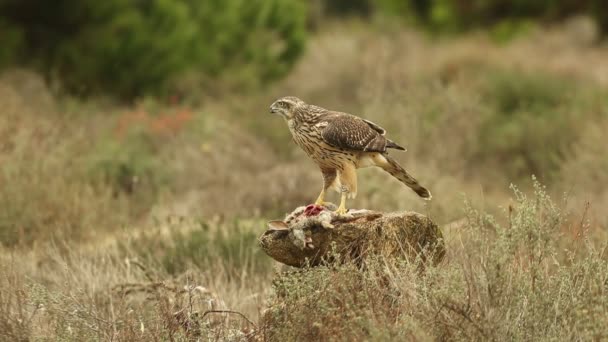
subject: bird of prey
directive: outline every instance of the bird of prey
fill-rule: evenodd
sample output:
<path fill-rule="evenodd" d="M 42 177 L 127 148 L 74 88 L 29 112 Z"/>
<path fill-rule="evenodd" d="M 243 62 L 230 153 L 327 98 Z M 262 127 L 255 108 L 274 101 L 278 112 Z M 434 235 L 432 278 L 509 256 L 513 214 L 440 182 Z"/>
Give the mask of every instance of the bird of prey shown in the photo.
<path fill-rule="evenodd" d="M 357 193 L 357 182 L 356 169 L 371 166 L 378 166 L 409 187 L 421 197 L 427 199 L 431 199 L 431 193 L 425 188 L 392 158 L 388 154 L 388 149 L 406 150 L 402 147 L 384 136 L 386 132 L 383 128 L 372 122 L 350 114 L 329 110 L 316 106 L 308 104 L 296 97 L 288 96 L 277 100 L 270 106 L 270 112 L 282 116 L 286 121 L 296 144 L 303 149 L 306 153 L 319 167 L 323 176 L 323 188 L 315 203 L 317 205 L 324 205 L 325 193 L 330 187 L 341 194 L 340 204 L 336 212 L 341 215 L 346 214 L 346 198 L 354 198 Z"/>

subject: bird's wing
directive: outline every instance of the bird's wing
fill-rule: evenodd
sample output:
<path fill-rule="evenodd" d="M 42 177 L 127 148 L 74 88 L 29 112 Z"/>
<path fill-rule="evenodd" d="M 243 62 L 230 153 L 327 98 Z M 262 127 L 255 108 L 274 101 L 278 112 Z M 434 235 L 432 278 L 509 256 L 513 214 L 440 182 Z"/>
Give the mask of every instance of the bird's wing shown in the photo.
<path fill-rule="evenodd" d="M 385 152 L 389 141 L 384 136 L 385 130 L 376 124 L 349 114 L 333 112 L 325 116 L 324 121 L 328 124 L 322 129 L 321 134 L 325 142 L 332 146 L 348 150 L 371 152 Z"/>
<path fill-rule="evenodd" d="M 386 130 L 381 127 L 378 125 L 368 120 L 364 119 L 361 119 L 365 122 L 373 129 L 380 134 L 384 136 L 386 134 Z"/>

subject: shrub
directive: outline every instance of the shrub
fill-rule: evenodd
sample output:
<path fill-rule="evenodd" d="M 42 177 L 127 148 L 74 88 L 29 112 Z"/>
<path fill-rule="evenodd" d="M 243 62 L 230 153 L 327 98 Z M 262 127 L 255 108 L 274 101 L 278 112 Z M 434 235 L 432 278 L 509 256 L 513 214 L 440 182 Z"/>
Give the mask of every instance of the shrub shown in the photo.
<path fill-rule="evenodd" d="M 163 270 L 173 275 L 178 275 L 192 268 L 222 272 L 227 276 L 239 278 L 242 272 L 265 275 L 270 274 L 272 262 L 257 245 L 258 236 L 264 225 L 262 221 L 255 221 L 235 220 L 229 223 L 221 224 L 206 221 L 190 222 L 180 220 L 177 222 L 169 223 L 171 232 L 169 236 L 160 239 L 156 236 L 140 238 L 136 245 L 123 246 L 125 250 L 132 249 L 134 253 L 151 262 L 159 264 Z"/>
<path fill-rule="evenodd" d="M 5 146 L 0 153 L 0 159 L 3 165 L 0 172 L 0 238 L 0 244 L 11 246 L 19 244 L 25 245 L 54 238 L 63 239 L 77 239 L 90 236 L 94 229 L 101 230 L 116 227 L 125 221 L 128 216 L 126 204 L 119 198 L 114 198 L 107 188 L 94 186 L 82 176 L 82 160 L 75 156 L 82 155 L 90 147 L 88 138 L 77 124 L 65 122 L 61 125 L 57 125 L 58 116 L 48 115 L 34 115 L 21 106 L 12 107 L 8 100 L 5 115 L 0 118 L 2 129 L 0 136 L 0 145 Z M 34 101 L 30 93 L 29 101 Z"/>
<path fill-rule="evenodd" d="M 0 104 L 4 111 L 0 119 L 0 208 L 0 244 L 7 246 L 28 245 L 52 239 L 74 241 L 81 241 L 106 231 L 112 231 L 136 218 L 156 204 L 162 189 L 168 188 L 172 169 L 163 157 L 161 148 L 190 121 L 189 111 L 178 111 L 153 118 L 146 116 L 144 122 L 127 122 L 112 132 L 105 131 L 114 121 L 110 115 L 79 115 L 89 107 L 80 104 L 65 112 L 60 112 L 61 105 L 56 104 L 39 78 L 24 74 L 0 80 Z"/>
<path fill-rule="evenodd" d="M 417 23 L 424 28 L 437 33 L 455 33 L 478 28 L 489 28 L 493 36 L 499 40 L 506 40 L 527 27 L 530 21 L 550 22 L 562 19 L 577 14 L 587 14 L 595 19 L 602 33 L 608 33 L 608 7 L 605 1 L 597 0 L 574 1 L 576 0 L 510 1 L 499 0 L 483 1 L 422 0 L 401 1 L 397 0 L 370 0 L 380 12 L 400 16 L 409 21 Z"/>
<path fill-rule="evenodd" d="M 21 31 L 12 27 L 6 23 L 4 18 L 0 18 L 0 39 L 3 43 L 3 47 L 0 51 L 0 69 L 11 65 L 17 58 L 16 54 L 21 48 L 22 39 L 21 35 Z"/>
<path fill-rule="evenodd" d="M 141 200 L 147 198 L 153 201 L 157 193 L 169 181 L 169 170 L 163 164 L 158 156 L 159 152 L 153 141 L 153 137 L 138 129 L 132 129 L 123 139 L 109 138 L 102 139 L 88 158 L 88 165 L 90 177 L 93 181 L 100 181 L 108 185 L 113 189 L 115 194 L 140 195 Z"/>
<path fill-rule="evenodd" d="M 305 10 L 298 0 L 248 1 L 219 1 L 159 0 L 136 2 L 114 0 L 101 2 L 65 0 L 51 4 L 44 1 L 25 2 L 11 0 L 0 3 L 0 10 L 7 15 L 0 25 L 8 30 L 2 33 L 9 38 L 8 52 L 0 56 L 0 61 L 12 58 L 12 62 L 41 69 L 49 78 L 58 78 L 67 90 L 79 94 L 91 94 L 101 91 L 127 98 L 147 93 L 158 93 L 171 87 L 172 82 L 186 73 L 200 73 L 216 76 L 230 70 L 233 74 L 265 81 L 283 75 L 301 54 L 304 44 L 304 29 Z"/>
<path fill-rule="evenodd" d="M 564 239 L 560 233 L 567 223 L 564 215 L 538 182 L 534 182 L 534 196 L 529 196 L 514 188 L 514 205 L 507 210 L 503 218 L 496 218 L 467 207 L 467 221 L 453 237 L 447 261 L 435 268 L 426 268 L 422 273 L 416 261 L 373 260 L 360 269 L 353 265 L 320 267 L 282 274 L 274 283 L 275 296 L 264 319 L 265 336 L 271 340 L 336 339 L 343 340 L 429 340 L 548 340 L 561 339 L 574 340 L 601 339 L 607 337 L 603 326 L 607 321 L 608 298 L 605 294 L 608 281 L 608 264 L 601 248 L 582 240 L 568 242 L 569 249 L 563 252 L 558 242 Z"/>
<path fill-rule="evenodd" d="M 582 135 L 576 128 L 586 119 L 598 117 L 602 114 L 597 110 L 602 101 L 596 89 L 583 88 L 574 81 L 559 77 L 536 73 L 495 70 L 489 72 L 482 83 L 481 90 L 484 105 L 488 107 L 484 112 L 477 132 L 478 138 L 473 156 L 475 161 L 481 163 L 490 163 L 494 168 L 498 168 L 510 179 L 521 179 L 531 174 L 541 175 L 545 181 L 551 181 L 560 169 L 561 165 L 572 146 Z"/>
<path fill-rule="evenodd" d="M 249 72 L 263 80 L 272 79 L 284 75 L 303 51 L 305 36 L 305 9 L 300 2 L 292 0 L 254 1 L 229 1 L 216 0 L 203 2 L 197 1 L 188 1 L 200 27 L 199 32 L 200 43 L 195 46 L 195 54 L 203 70 L 208 73 L 216 74 L 235 66 L 250 64 Z"/>

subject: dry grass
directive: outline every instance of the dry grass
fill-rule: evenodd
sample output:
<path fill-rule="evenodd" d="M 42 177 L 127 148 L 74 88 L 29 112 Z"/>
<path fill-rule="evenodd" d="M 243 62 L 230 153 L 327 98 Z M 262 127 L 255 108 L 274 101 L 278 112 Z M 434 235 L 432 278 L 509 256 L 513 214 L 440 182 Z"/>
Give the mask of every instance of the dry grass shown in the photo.
<path fill-rule="evenodd" d="M 561 230 L 576 229 L 580 222 L 568 222 L 556 204 L 548 196 L 537 182 L 534 194 L 529 197 L 515 189 L 515 202 L 500 219 L 468 207 L 466 220 L 457 231 L 446 232 L 449 254 L 445 263 L 421 272 L 417 260 L 401 261 L 383 259 L 368 261 L 363 270 L 353 265 L 322 267 L 280 275 L 275 282 L 273 299 L 264 320 L 266 336 L 271 340 L 376 340 L 381 341 L 412 340 L 602 340 L 608 337 L 605 327 L 607 321 L 608 257 L 605 243 L 592 243 L 585 232 L 577 239 L 565 238 L 569 244 L 565 251 L 559 247 L 562 241 Z"/>
<path fill-rule="evenodd" d="M 429 41 L 414 32 L 386 28 L 371 30 L 356 23 L 327 29 L 311 42 L 308 53 L 286 79 L 259 93 L 241 94 L 228 90 L 220 99 L 203 96 L 197 106 L 167 106 L 148 99 L 129 108 L 54 98 L 37 77 L 19 72 L 0 79 L 0 208 L 0 340 L 163 340 L 268 338 L 277 340 L 306 338 L 389 340 L 480 339 L 601 339 L 606 320 L 606 256 L 601 241 L 605 241 L 608 223 L 602 209 L 608 204 L 604 128 L 608 128 L 608 50 L 603 46 L 582 45 L 573 33 L 561 28 L 536 33 L 501 47 L 480 34 L 447 41 Z M 376 169 L 360 171 L 361 194 L 349 205 L 384 210 L 412 209 L 426 214 L 442 225 L 449 247 L 448 262 L 420 277 L 411 266 L 380 260 L 361 274 L 348 267 L 309 270 L 275 277 L 276 267 L 256 246 L 256 236 L 264 230 L 264 222 L 315 198 L 321 179 L 317 169 L 292 143 L 282 120 L 267 113 L 268 103 L 288 93 L 325 107 L 358 113 L 389 129 L 391 138 L 409 147 L 407 153 L 394 155 L 434 192 L 434 202 L 425 205 L 397 182 Z M 509 191 L 509 183 L 519 183 L 525 192 L 532 192 L 531 172 L 549 187 L 528 199 Z M 566 191 L 568 202 L 557 206 L 546 197 L 561 198 Z M 276 316 L 262 315 L 269 301 Z"/>
<path fill-rule="evenodd" d="M 233 225 L 219 224 L 201 227 L 198 223 L 181 221 L 159 225 L 139 234 L 124 234 L 120 240 L 91 246 L 66 244 L 62 246 L 46 245 L 35 251 L 3 251 L 1 261 L 3 278 L 0 282 L 0 332 L 0 338 L 10 340 L 23 340 L 51 338 L 62 338 L 70 340 L 184 340 L 201 335 L 223 339 L 229 335 L 242 336 L 251 333 L 270 289 L 267 285 L 272 271 L 271 263 L 255 246 L 255 232 L 261 226 L 262 222 L 240 223 L 237 231 Z M 197 236 L 196 232 L 205 233 L 205 241 L 198 240 L 196 246 L 186 237 Z M 243 316 L 220 312 L 204 314 L 211 310 L 225 311 L 236 307 Z M 241 249 L 233 247 L 234 243 L 241 245 Z M 196 252 L 205 255 L 197 259 Z M 227 231 L 237 233 L 228 236 Z"/>

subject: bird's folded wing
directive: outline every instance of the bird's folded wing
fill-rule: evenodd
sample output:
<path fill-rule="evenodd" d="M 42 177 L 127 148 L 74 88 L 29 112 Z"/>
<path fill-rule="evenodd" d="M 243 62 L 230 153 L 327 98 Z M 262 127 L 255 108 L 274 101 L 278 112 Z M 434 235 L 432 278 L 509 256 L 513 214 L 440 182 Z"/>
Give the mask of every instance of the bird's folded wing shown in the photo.
<path fill-rule="evenodd" d="M 354 116 L 343 113 L 333 113 L 324 118 L 327 124 L 323 129 L 321 134 L 325 142 L 329 145 L 347 150 L 371 152 L 385 152 L 387 147 L 387 139 L 382 135 L 386 132 L 380 126 Z"/>

